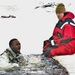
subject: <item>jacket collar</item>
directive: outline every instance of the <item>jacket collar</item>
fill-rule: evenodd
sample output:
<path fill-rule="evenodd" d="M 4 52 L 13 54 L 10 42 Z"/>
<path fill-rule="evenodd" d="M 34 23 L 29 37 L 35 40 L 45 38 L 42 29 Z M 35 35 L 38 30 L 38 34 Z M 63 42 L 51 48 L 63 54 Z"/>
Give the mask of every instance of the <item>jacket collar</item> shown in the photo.
<path fill-rule="evenodd" d="M 15 58 L 18 54 L 14 53 L 12 49 L 11 48 L 7 48 L 12 54 Z"/>
<path fill-rule="evenodd" d="M 71 12 L 67 12 L 64 14 L 66 14 L 61 20 L 63 21 L 68 18 L 73 19 L 74 19 L 75 15 Z"/>

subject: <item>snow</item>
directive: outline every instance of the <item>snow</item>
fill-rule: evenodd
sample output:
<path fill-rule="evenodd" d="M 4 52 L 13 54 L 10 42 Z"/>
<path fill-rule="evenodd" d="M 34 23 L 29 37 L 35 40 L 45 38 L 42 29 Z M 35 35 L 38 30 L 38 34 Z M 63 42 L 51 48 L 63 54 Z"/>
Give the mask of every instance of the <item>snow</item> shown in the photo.
<path fill-rule="evenodd" d="M 74 61 L 75 57 L 75 54 L 71 55 L 67 55 L 63 56 L 56 56 L 52 58 L 57 59 L 55 60 L 60 61 L 58 62 L 62 65 L 68 70 L 69 74 L 70 75 L 75 75 L 75 59 Z"/>
<path fill-rule="evenodd" d="M 47 39 L 52 35 L 53 29 L 58 20 L 57 19 L 56 15 L 54 11 L 55 7 L 53 9 L 52 7 L 50 8 L 42 9 L 44 8 L 34 9 L 34 8 L 39 5 L 41 6 L 43 4 L 41 3 L 46 4 L 50 2 L 53 2 L 58 3 L 63 2 L 65 5 L 68 11 L 73 11 L 71 12 L 75 13 L 74 7 L 75 7 L 74 1 L 70 0 L 65 0 L 67 1 L 63 0 L 62 1 L 60 0 L 0 0 L 0 27 L 1 25 L 0 30 L 0 53 L 2 53 L 7 47 L 8 49 L 8 46 L 9 40 L 15 37 L 15 38 L 19 39 L 19 42 L 20 40 L 22 46 L 21 51 L 22 53 L 26 55 L 27 54 L 40 54 L 42 53 L 43 41 Z M 75 71 L 74 67 L 75 68 L 74 64 L 75 60 L 74 61 L 75 55 L 70 55 L 72 56 L 65 56 L 55 57 L 55 59 L 56 59 L 67 68 L 70 73 L 70 75 L 74 75 L 75 74 L 71 74 L 75 72 Z M 1 16 L 8 16 L 11 15 L 16 16 L 16 18 L 1 18 Z"/>

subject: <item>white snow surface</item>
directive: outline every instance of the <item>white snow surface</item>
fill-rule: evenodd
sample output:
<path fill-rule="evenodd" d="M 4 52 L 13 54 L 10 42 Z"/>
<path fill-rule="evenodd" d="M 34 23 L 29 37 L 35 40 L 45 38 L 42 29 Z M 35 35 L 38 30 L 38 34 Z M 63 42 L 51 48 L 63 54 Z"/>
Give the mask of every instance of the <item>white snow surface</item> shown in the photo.
<path fill-rule="evenodd" d="M 21 52 L 26 55 L 27 54 L 40 54 L 42 53 L 43 41 L 47 39 L 52 35 L 53 29 L 58 20 L 54 11 L 55 11 L 55 7 L 53 8 L 48 8 L 44 9 L 42 8 L 34 9 L 36 6 L 41 5 L 42 5 L 42 3 L 46 4 L 50 2 L 61 3 L 63 2 L 65 4 L 66 8 L 69 11 L 73 11 L 71 12 L 75 13 L 74 7 L 75 7 L 74 1 L 72 0 L 61 0 L 63 1 L 59 0 L 0 0 L 0 36 L 1 34 L 0 39 L 0 53 L 2 53 L 8 46 L 9 40 L 13 38 L 17 38 L 21 42 L 22 48 L 21 47 Z M 57 60 L 64 66 L 66 67 L 70 74 L 71 75 L 75 75 L 75 54 L 73 55 L 63 56 L 59 56 L 53 57 Z M 1 18 L 1 16 L 10 16 L 8 15 L 13 15 L 17 17 L 15 18 Z M 5 60 L 3 60 L 4 63 L 1 64 L 5 64 L 5 61 Z M 46 12 L 49 11 L 51 12 Z M 8 61 L 7 59 L 6 61 Z"/>

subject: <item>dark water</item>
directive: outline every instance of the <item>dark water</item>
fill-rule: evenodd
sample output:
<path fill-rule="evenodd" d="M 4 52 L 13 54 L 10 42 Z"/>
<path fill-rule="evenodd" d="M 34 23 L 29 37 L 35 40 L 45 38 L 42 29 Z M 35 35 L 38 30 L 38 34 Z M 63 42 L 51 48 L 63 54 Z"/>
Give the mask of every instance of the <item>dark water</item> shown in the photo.
<path fill-rule="evenodd" d="M 39 56 L 41 55 L 36 54 L 38 55 L 28 55 L 25 57 L 27 62 L 28 62 L 29 58 L 33 56 L 37 58 L 39 57 L 40 60 L 41 58 L 41 62 L 41 63 L 45 63 L 42 65 L 43 64 L 39 65 L 41 64 L 34 64 L 36 65 L 32 64 L 28 64 L 24 67 L 14 68 L 10 71 L 8 71 L 0 70 L 0 75 L 69 75 L 68 72 L 65 67 L 64 67 L 60 64 L 59 63 L 59 62 L 52 58 L 42 58 Z M 28 65 L 29 65 L 29 66 L 28 67 Z"/>

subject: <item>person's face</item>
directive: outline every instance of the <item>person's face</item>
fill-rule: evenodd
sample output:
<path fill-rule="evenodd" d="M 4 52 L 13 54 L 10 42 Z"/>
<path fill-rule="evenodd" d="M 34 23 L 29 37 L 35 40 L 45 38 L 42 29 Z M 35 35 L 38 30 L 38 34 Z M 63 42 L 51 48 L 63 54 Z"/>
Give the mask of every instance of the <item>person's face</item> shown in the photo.
<path fill-rule="evenodd" d="M 64 16 L 64 13 L 56 13 L 57 16 L 60 21 Z"/>
<path fill-rule="evenodd" d="M 15 40 L 12 42 L 11 49 L 17 53 L 20 53 L 21 45 L 19 41 L 17 40 Z"/>

